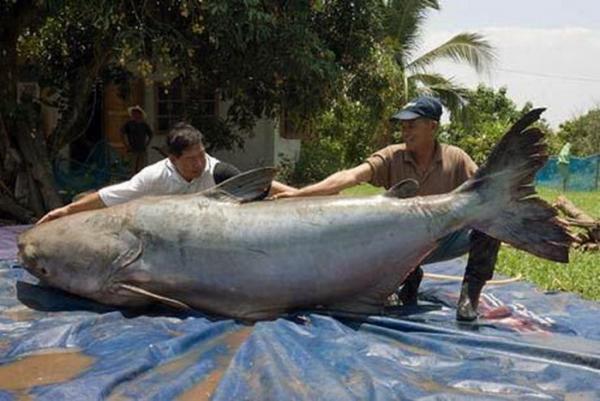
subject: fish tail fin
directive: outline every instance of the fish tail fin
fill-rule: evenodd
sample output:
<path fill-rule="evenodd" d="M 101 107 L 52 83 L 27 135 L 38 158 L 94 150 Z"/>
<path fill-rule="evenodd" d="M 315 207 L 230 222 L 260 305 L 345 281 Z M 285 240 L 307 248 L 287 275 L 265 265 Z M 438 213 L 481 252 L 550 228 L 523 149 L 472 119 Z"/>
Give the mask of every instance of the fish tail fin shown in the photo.
<path fill-rule="evenodd" d="M 459 193 L 476 192 L 481 202 L 476 210 L 471 210 L 473 218 L 470 225 L 476 229 L 534 255 L 557 262 L 568 262 L 568 253 L 572 237 L 568 232 L 565 224 L 558 219 L 556 210 L 537 195 L 533 183 L 537 171 L 544 165 L 548 158 L 547 147 L 544 141 L 544 133 L 538 128 L 529 126 L 540 118 L 540 114 L 546 109 L 540 108 L 530 111 L 515 123 L 493 149 L 486 162 L 477 172 L 475 176 L 455 191 Z"/>

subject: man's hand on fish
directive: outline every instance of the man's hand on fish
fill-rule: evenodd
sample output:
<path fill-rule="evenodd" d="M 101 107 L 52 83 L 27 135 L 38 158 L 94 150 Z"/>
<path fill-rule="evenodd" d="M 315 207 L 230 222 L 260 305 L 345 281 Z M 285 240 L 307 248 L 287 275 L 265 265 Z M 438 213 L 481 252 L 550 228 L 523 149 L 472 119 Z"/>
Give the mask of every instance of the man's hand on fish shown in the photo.
<path fill-rule="evenodd" d="M 39 220 L 35 224 L 38 225 L 58 218 L 63 217 L 69 214 L 68 206 L 64 206 L 59 208 L 52 210 L 46 214 Z"/>
<path fill-rule="evenodd" d="M 274 200 L 299 196 L 301 196 L 298 194 L 299 190 L 297 189 L 292 189 L 294 190 L 289 190 L 277 193 L 273 195 L 268 198 L 270 200 Z"/>

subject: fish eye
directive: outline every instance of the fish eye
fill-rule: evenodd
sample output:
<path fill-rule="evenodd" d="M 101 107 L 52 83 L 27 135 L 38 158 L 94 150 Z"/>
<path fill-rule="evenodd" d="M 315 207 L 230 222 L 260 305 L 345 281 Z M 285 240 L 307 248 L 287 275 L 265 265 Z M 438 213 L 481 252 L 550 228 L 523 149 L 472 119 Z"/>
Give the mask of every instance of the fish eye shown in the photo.
<path fill-rule="evenodd" d="M 45 276 L 48 276 L 49 274 L 48 270 L 46 268 L 42 267 L 40 269 L 40 273 Z"/>

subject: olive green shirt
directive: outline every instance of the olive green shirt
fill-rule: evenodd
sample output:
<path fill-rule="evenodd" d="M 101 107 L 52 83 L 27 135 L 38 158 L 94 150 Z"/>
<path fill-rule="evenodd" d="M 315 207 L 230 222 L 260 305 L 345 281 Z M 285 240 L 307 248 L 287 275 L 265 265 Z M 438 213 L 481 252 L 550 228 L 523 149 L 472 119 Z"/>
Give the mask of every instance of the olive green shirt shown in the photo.
<path fill-rule="evenodd" d="M 405 144 L 398 144 L 389 146 L 378 151 L 371 155 L 366 161 L 371 166 L 372 172 L 371 184 L 388 189 L 401 181 L 407 179 L 415 179 L 420 185 L 418 195 L 422 196 L 446 193 L 451 191 L 460 185 L 475 173 L 477 166 L 473 161 L 464 151 L 457 147 L 436 142 L 434 156 L 427 171 L 420 172 L 416 162 L 411 153 L 406 150 Z"/>

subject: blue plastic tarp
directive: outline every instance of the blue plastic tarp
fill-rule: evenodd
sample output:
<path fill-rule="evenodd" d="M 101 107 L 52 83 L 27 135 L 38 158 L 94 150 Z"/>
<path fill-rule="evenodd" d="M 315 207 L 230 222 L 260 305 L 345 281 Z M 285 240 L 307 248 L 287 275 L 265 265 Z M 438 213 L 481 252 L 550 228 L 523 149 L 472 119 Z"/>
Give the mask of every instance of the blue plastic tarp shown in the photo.
<path fill-rule="evenodd" d="M 159 307 L 143 311 L 119 310 L 38 285 L 36 280 L 14 261 L 14 237 L 19 228 L 3 228 L 0 232 L 5 259 L 0 262 L 0 400 L 406 400 L 600 400 L 600 305 L 567 293 L 544 293 L 524 282 L 486 287 L 480 306 L 483 317 L 474 323 L 458 323 L 454 316 L 460 282 L 425 280 L 421 289 L 419 306 L 395 310 L 391 316 L 332 315 L 308 311 L 250 325 L 228 320 L 216 320 L 198 313 L 182 313 Z M 427 266 L 426 272 L 462 276 L 464 261 L 456 261 Z"/>

